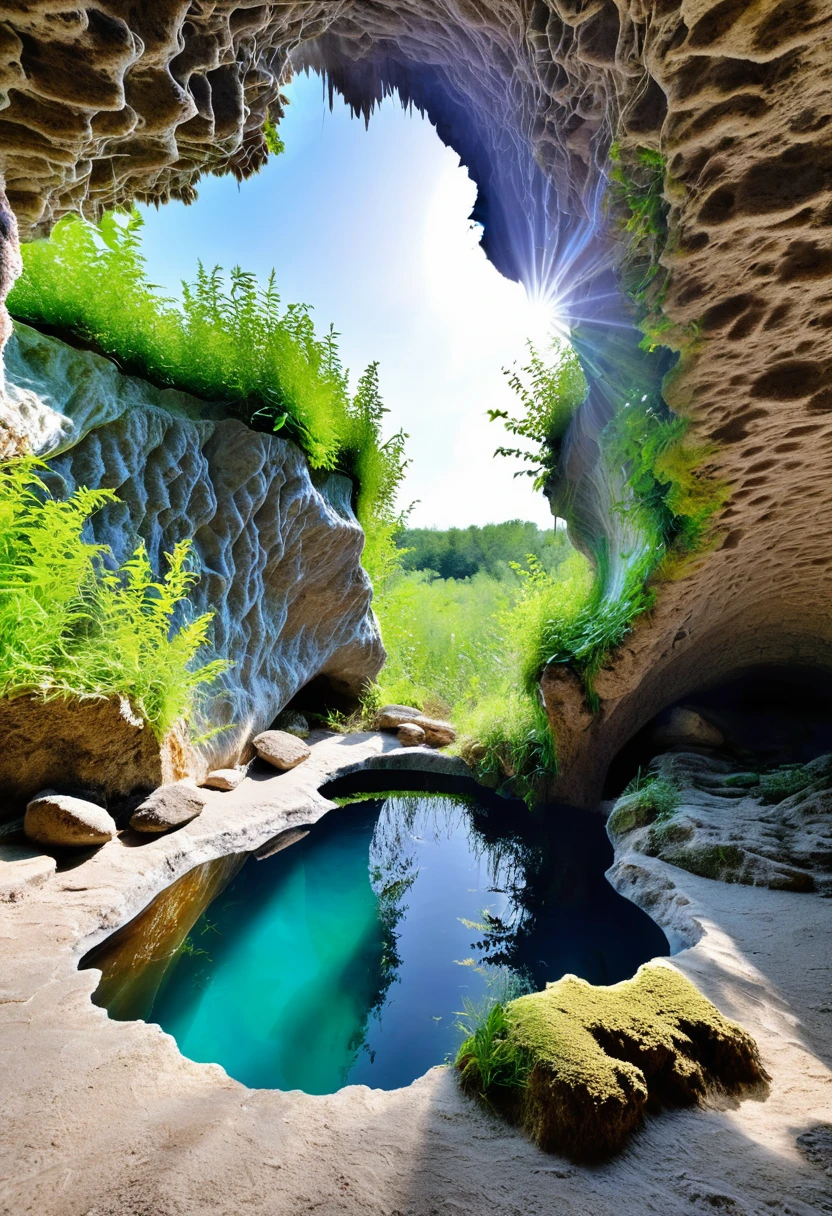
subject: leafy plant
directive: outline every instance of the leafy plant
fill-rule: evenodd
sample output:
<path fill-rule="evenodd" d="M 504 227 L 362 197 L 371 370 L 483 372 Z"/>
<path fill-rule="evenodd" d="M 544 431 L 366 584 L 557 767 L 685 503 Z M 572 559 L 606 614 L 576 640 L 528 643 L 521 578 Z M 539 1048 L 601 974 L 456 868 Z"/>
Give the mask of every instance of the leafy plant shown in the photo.
<path fill-rule="evenodd" d="M 509 1090 L 523 1088 L 527 1083 L 530 1070 L 530 1062 L 527 1054 L 515 1044 L 509 1036 L 510 1029 L 503 1004 L 498 1002 L 480 1009 L 466 997 L 457 1027 L 468 1036 L 460 1047 L 454 1065 L 460 1070 L 462 1086 L 475 1092 L 483 1099 L 487 1099 L 495 1089 Z"/>
<path fill-rule="evenodd" d="M 128 371 L 221 404 L 252 428 L 294 439 L 305 452 L 312 468 L 345 472 L 358 480 L 357 510 L 367 532 L 393 514 L 393 500 L 405 468 L 403 434 L 383 443 L 379 424 L 384 411 L 378 398 L 377 364 L 361 379 L 355 399 L 350 399 L 348 377 L 340 363 L 335 330 L 318 337 L 307 305 L 283 305 L 272 273 L 263 287 L 252 274 L 234 266 L 227 277 L 219 266 L 209 270 L 200 263 L 193 283 L 183 283 L 181 300 L 164 297 L 149 280 L 141 246 L 142 216 L 137 211 L 105 214 L 98 226 L 73 216 L 59 222 L 48 241 L 35 241 L 23 247 L 24 271 L 8 300 L 14 317 L 75 334 L 115 359 Z"/>
<path fill-rule="evenodd" d="M 514 418 L 505 410 L 489 409 L 488 414 L 490 421 L 501 420 L 510 434 L 533 445 L 532 449 L 499 446 L 494 455 L 519 458 L 531 466 L 518 471 L 515 476 L 526 475 L 534 477 L 534 490 L 543 490 L 556 472 L 561 443 L 573 415 L 586 396 L 587 384 L 577 353 L 571 346 L 554 342 L 546 361 L 529 341 L 529 362 L 520 370 L 505 370 L 510 386 L 520 400 L 523 412 Z"/>
<path fill-rule="evenodd" d="M 155 580 L 144 546 L 140 544 L 130 559 L 114 570 L 108 547 L 84 540 L 85 525 L 93 513 L 118 499 L 111 491 L 80 488 L 64 502 L 51 499 L 37 473 L 39 462 L 28 458 L 0 466 L 0 637 L 0 696 L 125 697 L 159 736 L 190 715 L 197 689 L 212 682 L 229 664 L 219 659 L 197 664 L 197 657 L 208 643 L 212 613 L 187 620 L 187 596 L 197 577 L 192 567 L 192 543 L 181 542 L 168 557 L 168 573 Z"/>

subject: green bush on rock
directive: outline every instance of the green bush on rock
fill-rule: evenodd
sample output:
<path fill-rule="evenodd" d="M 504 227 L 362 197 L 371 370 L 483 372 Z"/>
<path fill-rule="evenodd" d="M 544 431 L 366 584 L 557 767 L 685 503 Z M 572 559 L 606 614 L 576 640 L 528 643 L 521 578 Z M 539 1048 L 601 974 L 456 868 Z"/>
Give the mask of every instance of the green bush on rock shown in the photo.
<path fill-rule="evenodd" d="M 508 1002 L 497 1016 L 491 1011 L 481 1027 L 461 1045 L 456 1061 L 464 1088 L 485 1098 L 525 1131 L 543 1150 L 565 1153 L 577 1159 L 603 1158 L 619 1151 L 640 1120 L 648 1100 L 681 1106 L 696 1103 L 714 1088 L 730 1092 L 767 1080 L 754 1040 L 738 1025 L 726 1018 L 675 968 L 660 961 L 643 965 L 633 979 L 610 987 L 595 987 L 570 974 L 539 992 Z"/>
<path fill-rule="evenodd" d="M 190 715 L 196 690 L 214 680 L 228 665 L 223 659 L 197 664 L 196 658 L 209 639 L 211 613 L 186 620 L 187 595 L 197 576 L 191 568 L 192 543 L 182 541 L 168 556 L 168 572 L 157 582 L 142 544 L 120 568 L 111 568 L 107 547 L 86 541 L 82 532 L 90 515 L 118 498 L 110 491 L 80 488 L 64 502 L 51 499 L 37 473 L 39 463 L 29 457 L 0 467 L 0 698 L 35 694 L 45 698 L 124 697 L 160 737 Z"/>
<path fill-rule="evenodd" d="M 299 443 L 313 468 L 344 472 L 357 482 L 357 513 L 369 537 L 376 528 L 385 534 L 367 558 L 384 564 L 391 549 L 392 502 L 404 470 L 403 434 L 382 443 L 380 423 L 385 411 L 378 394 L 377 365 L 371 365 L 351 400 L 347 375 L 341 365 L 334 329 L 318 337 L 307 305 L 283 306 L 272 274 L 264 288 L 253 275 L 235 266 L 227 278 L 218 266 L 209 271 L 200 263 L 195 282 L 182 284 L 182 301 L 164 297 L 148 279 L 141 247 L 142 217 L 136 210 L 129 215 L 110 211 L 97 225 L 72 216 L 59 221 L 50 238 L 23 246 L 24 272 L 7 299 L 11 315 L 34 325 L 46 325 L 91 343 L 130 372 L 223 405 L 255 429 L 280 434 Z"/>

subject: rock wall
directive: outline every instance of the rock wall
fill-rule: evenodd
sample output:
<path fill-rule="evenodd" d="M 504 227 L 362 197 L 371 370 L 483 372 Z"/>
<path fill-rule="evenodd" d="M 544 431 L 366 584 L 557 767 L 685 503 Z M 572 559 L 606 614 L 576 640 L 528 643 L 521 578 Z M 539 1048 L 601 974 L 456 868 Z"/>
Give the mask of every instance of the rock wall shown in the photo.
<path fill-rule="evenodd" d="M 636 631 L 597 682 L 602 708 L 591 720 L 555 672 L 544 683 L 561 754 L 561 791 L 575 801 L 593 801 L 609 757 L 650 715 L 702 682 L 722 680 L 753 661 L 830 663 L 832 547 L 825 521 L 832 503 L 828 469 L 832 439 L 832 130 L 828 103 L 832 74 L 831 0 L 448 0 L 292 0 L 280 5 L 255 5 L 246 0 L 162 0 L 152 5 L 103 0 L 94 7 L 51 0 L 0 4 L 0 94 L 0 168 L 24 235 L 42 233 L 66 211 L 94 214 L 118 201 L 191 198 L 201 172 L 249 173 L 264 160 L 263 118 L 279 114 L 279 79 L 289 63 L 318 67 L 364 115 L 391 89 L 423 108 L 468 166 L 481 191 L 474 216 L 485 224 L 484 247 L 500 269 L 552 294 L 564 320 L 583 327 L 584 348 L 604 352 L 605 334 L 633 323 L 610 270 L 618 253 L 603 216 L 604 169 L 611 139 L 661 149 L 669 158 L 670 240 L 662 260 L 671 274 L 663 309 L 671 320 L 698 333 L 665 392 L 670 406 L 690 418 L 692 442 L 716 444 L 709 471 L 732 489 L 712 553 L 681 581 L 661 588 L 658 609 Z M 593 480 L 585 477 L 615 384 L 615 362 L 600 356 L 601 372 L 567 442 L 560 502 L 581 503 L 582 519 L 601 529 L 610 504 L 593 502 Z"/>
<path fill-rule="evenodd" d="M 350 509 L 350 482 L 333 474 L 314 483 L 304 456 L 292 442 L 254 432 L 205 402 L 122 375 L 112 362 L 18 324 L 5 352 L 9 389 L 26 411 L 38 454 L 49 459 L 45 480 L 58 497 L 82 485 L 113 489 L 122 500 L 93 517 L 92 531 L 121 561 L 131 553 L 137 536 L 144 538 L 155 571 L 164 569 L 164 555 L 181 539 L 193 537 L 202 575 L 191 597 L 195 612 L 213 611 L 214 650 L 236 664 L 224 679 L 224 688 L 203 707 L 205 726 L 230 726 L 201 747 L 204 762 L 213 766 L 236 762 L 252 735 L 268 726 L 287 701 L 314 677 L 323 676 L 340 692 L 354 696 L 379 670 L 385 656 L 371 608 L 371 585 L 359 562 L 364 536 Z"/>

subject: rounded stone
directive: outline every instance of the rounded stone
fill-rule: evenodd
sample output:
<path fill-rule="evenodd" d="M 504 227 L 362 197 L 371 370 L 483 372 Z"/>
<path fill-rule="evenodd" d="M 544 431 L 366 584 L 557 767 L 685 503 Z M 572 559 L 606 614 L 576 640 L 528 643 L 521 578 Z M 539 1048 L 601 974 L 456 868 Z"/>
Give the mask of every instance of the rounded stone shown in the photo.
<path fill-rule="evenodd" d="M 419 709 L 402 705 L 392 704 L 380 708 L 373 721 L 374 730 L 398 730 L 400 726 L 413 722 L 422 713 Z"/>
<path fill-rule="evenodd" d="M 206 803 L 206 797 L 191 785 L 186 783 L 174 783 L 159 787 L 137 807 L 130 820 L 130 828 L 141 833 L 157 834 L 182 826 L 196 818 L 202 811 Z"/>
<path fill-rule="evenodd" d="M 398 728 L 397 736 L 403 746 L 418 746 L 424 743 L 426 738 L 425 731 L 419 726 L 414 723 L 405 723 Z"/>
<path fill-rule="evenodd" d="M 268 730 L 256 736 L 252 741 L 260 759 L 283 771 L 290 770 L 308 759 L 311 754 L 311 750 L 308 745 L 294 735 L 278 730 Z"/>
<path fill-rule="evenodd" d="M 659 725 L 654 732 L 652 741 L 656 746 L 673 747 L 685 746 L 706 747 L 721 747 L 725 742 L 723 734 L 697 711 L 689 707 L 677 706 L 671 712 L 667 721 Z"/>
<path fill-rule="evenodd" d="M 35 797 L 27 804 L 24 820 L 24 832 L 28 838 L 41 845 L 49 847 L 89 848 L 102 845 L 115 838 L 117 831 L 116 823 L 106 810 L 97 804 L 73 796 L 53 793 L 45 793 Z"/>
<path fill-rule="evenodd" d="M 415 723 L 424 731 L 425 741 L 429 746 L 438 747 L 446 746 L 454 742 L 456 738 L 456 731 L 450 723 L 421 715 L 416 718 Z"/>
<path fill-rule="evenodd" d="M 227 792 L 236 789 L 246 776 L 246 768 L 223 768 L 209 772 L 205 780 L 201 783 L 202 787 Z"/>

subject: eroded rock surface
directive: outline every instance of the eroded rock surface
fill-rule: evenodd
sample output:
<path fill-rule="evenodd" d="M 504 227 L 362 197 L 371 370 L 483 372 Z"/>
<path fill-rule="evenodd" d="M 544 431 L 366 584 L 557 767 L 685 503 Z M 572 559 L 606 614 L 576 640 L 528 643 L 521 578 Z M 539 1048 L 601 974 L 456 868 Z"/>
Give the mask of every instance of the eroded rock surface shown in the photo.
<path fill-rule="evenodd" d="M 324 676 L 338 692 L 354 696 L 381 668 L 384 653 L 371 607 L 371 585 L 359 562 L 364 536 L 350 508 L 350 482 L 333 474 L 313 482 L 304 456 L 293 443 L 253 431 L 201 401 L 121 374 L 111 362 L 19 325 L 7 349 L 7 376 L 21 390 L 37 401 L 49 425 L 44 428 L 38 454 L 50 458 L 45 480 L 58 498 L 81 486 L 112 488 L 122 500 L 93 517 L 93 538 L 109 545 L 119 562 L 128 557 L 141 536 L 156 572 L 164 570 L 164 556 L 181 539 L 193 537 L 201 575 L 190 597 L 195 613 L 214 612 L 213 645 L 216 653 L 234 662 L 217 694 L 202 704 L 202 718 L 207 728 L 229 727 L 207 741 L 197 756 L 174 771 L 156 772 L 144 788 L 187 775 L 204 775 L 208 768 L 235 764 L 248 750 L 250 737 L 270 724 L 280 709 L 315 676 Z M 25 740 L 13 750 L 15 758 L 26 751 Z M 107 755 L 112 750 L 105 737 L 98 743 Z"/>
<path fill-rule="evenodd" d="M 767 776 L 738 772 L 736 763 L 700 753 L 676 753 L 660 757 L 652 766 L 660 778 L 678 790 L 676 804 L 654 807 L 649 796 L 630 795 L 619 799 L 608 821 L 608 830 L 616 847 L 654 857 L 706 878 L 797 892 L 832 893 L 832 757 L 823 757 L 803 767 L 796 766 Z"/>
<path fill-rule="evenodd" d="M 83 789 L 106 805 L 117 807 L 119 802 L 134 794 L 147 793 L 160 784 L 182 777 L 200 763 L 189 744 L 174 732 L 161 743 L 124 701 L 88 699 L 82 702 L 22 697 L 11 700 L 0 699 L 0 739 L 0 822 L 23 814 L 27 802 L 41 789 Z"/>

